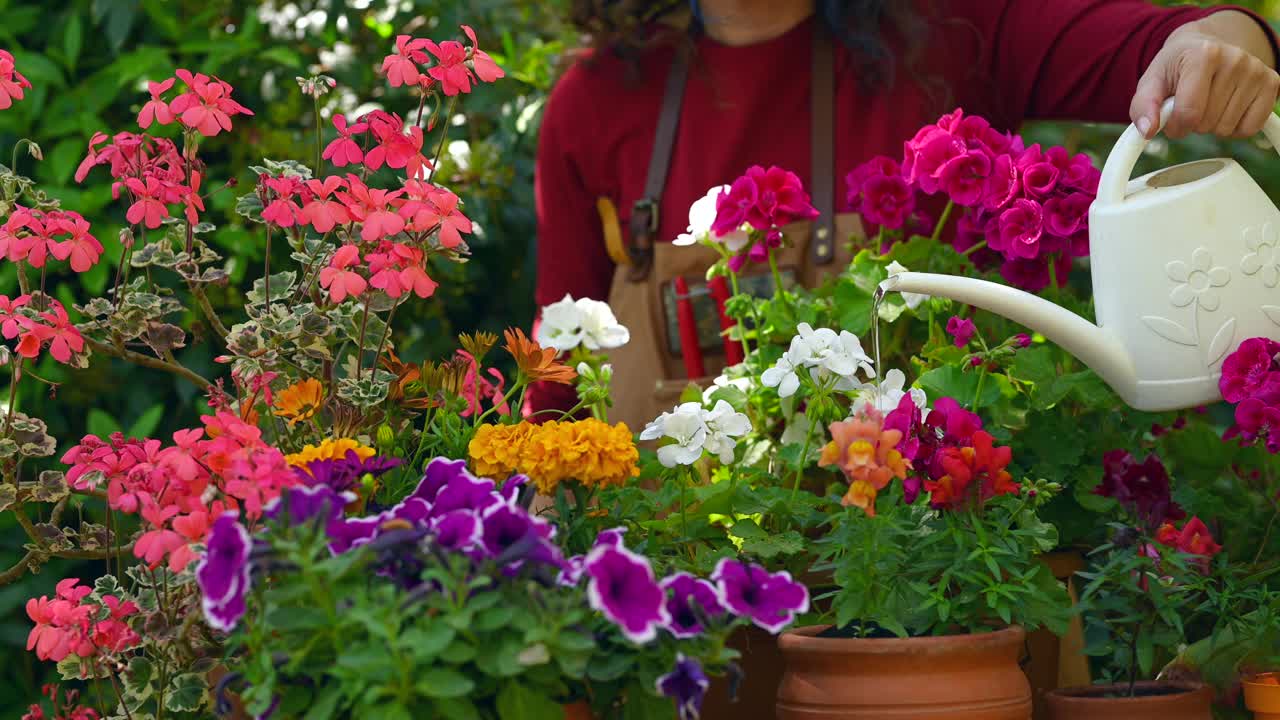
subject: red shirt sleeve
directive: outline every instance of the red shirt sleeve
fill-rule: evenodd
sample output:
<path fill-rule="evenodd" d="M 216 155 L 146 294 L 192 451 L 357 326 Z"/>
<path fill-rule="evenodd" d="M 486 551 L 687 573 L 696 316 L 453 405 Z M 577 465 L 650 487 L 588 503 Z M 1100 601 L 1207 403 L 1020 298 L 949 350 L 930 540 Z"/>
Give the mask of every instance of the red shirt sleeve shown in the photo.
<path fill-rule="evenodd" d="M 978 0 L 968 3 L 973 21 L 989 44 L 985 59 L 994 88 L 1003 96 L 995 102 L 1014 124 L 1021 119 L 1066 119 L 1103 122 L 1122 122 L 1128 120 L 1128 109 L 1139 79 L 1172 32 L 1184 24 L 1225 9 L 1248 11 L 1238 7 L 1158 7 L 1145 0 Z M 1270 28 L 1256 14 L 1250 13 L 1270 35 Z"/>

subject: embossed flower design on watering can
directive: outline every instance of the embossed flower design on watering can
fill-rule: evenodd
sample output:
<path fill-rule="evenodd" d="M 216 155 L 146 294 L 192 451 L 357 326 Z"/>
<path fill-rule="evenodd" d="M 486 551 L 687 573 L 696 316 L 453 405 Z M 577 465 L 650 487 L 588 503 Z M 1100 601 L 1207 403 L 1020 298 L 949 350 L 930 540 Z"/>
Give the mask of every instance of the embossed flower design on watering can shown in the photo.
<path fill-rule="evenodd" d="M 1246 246 L 1251 252 L 1241 259 L 1241 269 L 1243 273 L 1250 276 L 1257 275 L 1266 287 L 1275 288 L 1280 282 L 1280 236 L 1275 223 L 1266 223 L 1260 228 L 1248 228 L 1245 233 Z"/>
<path fill-rule="evenodd" d="M 1179 284 L 1174 287 L 1169 297 L 1171 303 L 1177 307 L 1184 307 L 1194 302 L 1207 311 L 1216 311 L 1220 305 L 1220 295 L 1215 289 L 1227 285 L 1231 276 L 1227 268 L 1214 265 L 1211 253 L 1206 248 L 1199 248 L 1193 253 L 1191 265 L 1178 259 L 1166 264 L 1166 273 L 1169 279 Z"/>
<path fill-rule="evenodd" d="M 1220 158 L 1191 162 L 1129 179 L 1148 140 L 1132 125 L 1120 137 L 1105 164 L 1089 215 L 1090 256 L 1096 324 L 1036 295 L 1000 284 L 967 277 L 908 272 L 893 275 L 881 283 L 882 290 L 945 297 L 999 314 L 1038 331 L 1089 366 L 1129 405 L 1143 411 L 1186 409 L 1218 401 L 1222 360 L 1244 337 L 1280 338 L 1280 210 L 1235 160 Z M 1280 151 L 1280 117 L 1272 116 L 1263 129 L 1269 142 Z M 1171 99 L 1162 109 L 1162 128 L 1173 108 Z"/>

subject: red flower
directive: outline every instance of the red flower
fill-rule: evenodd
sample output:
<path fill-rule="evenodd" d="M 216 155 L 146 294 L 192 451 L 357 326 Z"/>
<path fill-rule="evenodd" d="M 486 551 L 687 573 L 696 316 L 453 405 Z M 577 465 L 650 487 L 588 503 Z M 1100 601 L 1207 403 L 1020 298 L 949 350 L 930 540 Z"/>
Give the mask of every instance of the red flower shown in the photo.
<path fill-rule="evenodd" d="M 472 233 L 472 223 L 459 209 L 459 199 L 455 194 L 444 188 L 419 181 L 411 181 L 405 185 L 411 199 L 400 208 L 400 214 L 408 220 L 407 229 L 414 232 L 428 232 L 438 228 L 439 244 L 445 248 L 453 248 L 462 244 L 461 233 Z"/>
<path fill-rule="evenodd" d="M 995 447 L 993 437 L 987 432 L 979 430 L 972 435 L 972 447 L 946 448 L 941 451 L 938 461 L 945 473 L 941 478 L 924 481 L 925 489 L 930 492 L 930 504 L 936 508 L 958 508 L 972 496 L 972 489 L 976 489 L 979 502 L 998 495 L 1019 493 L 1019 489 L 1006 469 L 1011 459 L 1011 449 L 1007 447 Z"/>
<path fill-rule="evenodd" d="M 22 100 L 24 96 L 24 90 L 32 87 L 29 81 L 20 73 L 16 70 L 14 58 L 9 52 L 0 49 L 0 110 L 7 109 L 12 106 L 13 100 Z"/>
<path fill-rule="evenodd" d="M 431 168 L 431 163 L 421 153 L 424 141 L 423 130 L 416 125 L 409 126 L 406 133 L 403 120 L 397 115 L 380 112 L 376 112 L 369 115 L 369 126 L 378 144 L 365 155 L 364 160 L 365 166 L 372 170 L 378 170 L 384 164 L 393 169 L 405 169 L 409 177 L 417 177 L 423 170 Z"/>
<path fill-rule="evenodd" d="M 240 114 L 253 115 L 250 111 L 231 98 L 232 86 L 220 80 L 200 74 L 194 74 L 180 68 L 175 74 L 188 86 L 188 91 L 174 99 L 169 106 L 172 113 L 179 118 L 182 124 L 208 137 L 215 136 L 222 131 L 232 129 L 231 116 Z"/>
<path fill-rule="evenodd" d="M 328 266 L 320 271 L 319 280 L 321 287 L 329 289 L 330 299 L 336 303 L 341 303 L 347 296 L 358 296 L 367 289 L 368 283 L 361 275 L 351 268 L 359 263 L 359 249 L 353 245 L 344 245 L 335 252 Z"/>
<path fill-rule="evenodd" d="M 90 224 L 77 213 L 65 211 L 55 221 L 58 231 L 71 235 L 67 239 L 51 244 L 48 249 L 51 254 L 59 260 L 69 260 L 70 267 L 76 272 L 86 272 L 97 263 L 103 251 L 103 245 L 89 232 Z"/>
<path fill-rule="evenodd" d="M 477 77 L 483 82 L 493 82 L 505 76 L 505 73 L 488 54 L 479 49 L 477 38 L 473 29 L 467 25 L 460 26 L 471 42 L 471 56 L 472 67 Z"/>
<path fill-rule="evenodd" d="M 313 179 L 307 181 L 306 187 L 311 197 L 302 208 L 300 216 L 302 221 L 311 225 L 318 233 L 329 233 L 336 225 L 344 225 L 351 222 L 351 216 L 346 207 L 336 199 L 331 199 L 337 191 L 346 186 L 345 180 L 336 176 L 330 176 L 321 180 Z"/>
<path fill-rule="evenodd" d="M 296 177 L 288 176 L 276 178 L 264 175 L 260 179 L 260 184 L 272 193 L 270 202 L 266 204 L 262 212 L 263 220 L 283 228 L 292 227 L 297 223 L 302 213 L 302 209 L 294 199 L 304 187 L 302 181 Z"/>
<path fill-rule="evenodd" d="M 381 66 L 382 72 L 387 76 L 389 84 L 393 87 L 398 87 L 402 85 L 414 85 L 418 83 L 420 75 L 417 65 L 427 62 L 427 56 L 422 51 L 429 41 L 421 39 L 415 39 L 408 35 L 399 35 L 396 39 L 396 52 L 385 57 Z"/>
<path fill-rule="evenodd" d="M 470 93 L 471 74 L 465 64 L 467 57 L 467 50 L 459 41 L 448 40 L 438 44 L 430 40 L 424 40 L 425 47 L 437 60 L 437 64 L 427 71 L 430 76 L 441 83 L 442 90 L 446 96 L 455 96 L 461 93 Z"/>
<path fill-rule="evenodd" d="M 135 200 L 127 210 L 126 219 L 133 224 L 143 224 L 150 229 L 158 228 L 162 223 L 163 218 L 168 217 L 169 212 L 164 200 L 165 196 L 165 189 L 160 181 L 154 176 L 148 175 L 145 181 L 132 177 L 128 178 L 124 181 L 126 186 L 134 195 Z"/>
<path fill-rule="evenodd" d="M 339 136 L 325 147 L 321 157 L 337 167 L 341 167 L 362 162 L 364 158 L 364 153 L 359 144 L 354 140 L 354 136 L 365 133 L 368 129 L 368 123 L 360 122 L 350 125 L 343 114 L 335 114 L 333 118 L 333 125 L 337 129 Z"/>
<path fill-rule="evenodd" d="M 140 110 L 137 120 L 140 127 L 144 129 L 149 128 L 153 121 L 163 125 L 171 124 L 175 118 L 169 104 L 162 99 L 162 95 L 174 86 L 175 79 L 171 77 L 160 83 L 148 81 L 147 85 L 151 98 Z"/>

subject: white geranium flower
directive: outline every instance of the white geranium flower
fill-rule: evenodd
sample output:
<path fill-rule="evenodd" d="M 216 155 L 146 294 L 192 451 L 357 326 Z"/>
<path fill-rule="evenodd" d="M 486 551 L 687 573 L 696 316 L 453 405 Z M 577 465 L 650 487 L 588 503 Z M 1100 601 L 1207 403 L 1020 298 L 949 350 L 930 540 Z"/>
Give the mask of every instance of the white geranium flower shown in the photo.
<path fill-rule="evenodd" d="M 872 407 L 883 414 L 888 414 L 897 408 L 903 397 L 909 394 L 916 405 L 923 413 L 927 412 L 927 394 L 922 390 L 917 388 L 905 389 L 905 373 L 895 368 L 887 372 L 883 381 L 878 387 L 872 384 L 862 391 L 851 408 L 851 414 L 856 415 Z"/>
<path fill-rule="evenodd" d="M 729 185 L 720 185 L 712 188 L 701 198 L 694 202 L 689 211 L 689 222 L 686 232 L 681 234 L 673 241 L 673 245 L 682 246 L 693 245 L 702 240 L 710 239 L 724 244 L 730 252 L 735 253 L 747 245 L 749 239 L 746 231 L 740 228 L 724 236 L 716 236 L 710 233 L 716 217 L 717 198 L 723 192 L 728 192 Z"/>
<path fill-rule="evenodd" d="M 827 328 L 814 329 L 807 323 L 801 323 L 798 327 L 799 337 L 803 338 L 811 358 L 806 364 L 812 367 L 817 367 L 841 378 L 853 379 L 860 368 L 869 377 L 874 377 L 874 370 L 871 358 L 865 353 L 857 336 L 847 331 L 836 332 Z"/>
<path fill-rule="evenodd" d="M 802 337 L 796 336 L 792 340 L 790 348 L 775 364 L 764 372 L 761 377 L 762 384 L 767 387 L 776 387 L 780 397 L 790 397 L 796 392 L 799 386 L 799 380 L 796 370 L 805 367 L 805 363 L 810 359 L 811 354 L 807 345 Z"/>
<path fill-rule="evenodd" d="M 608 303 L 587 298 L 580 298 L 575 303 L 580 315 L 581 342 L 590 350 L 614 349 L 625 345 L 630 340 L 629 329 L 619 324 Z"/>
<path fill-rule="evenodd" d="M 559 352 L 566 352 L 577 347 L 583 341 L 582 312 L 571 296 L 567 294 L 563 299 L 542 308 L 540 324 L 534 338 L 541 346 L 553 348 Z"/>
<path fill-rule="evenodd" d="M 678 465 L 691 465 L 702 456 L 708 437 L 708 428 L 704 418 L 704 412 L 700 403 L 692 402 L 677 406 L 672 412 L 664 413 L 646 426 L 640 436 L 641 440 L 651 440 L 668 437 L 676 442 L 658 448 L 657 454 L 659 461 L 666 467 L 674 467 Z"/>
<path fill-rule="evenodd" d="M 905 292 L 901 292 L 901 296 L 907 307 L 913 310 L 917 308 L 920 304 L 929 299 L 929 295 Z M 909 270 L 896 260 L 887 265 L 888 276 L 893 277 Z"/>
<path fill-rule="evenodd" d="M 712 395 L 717 391 L 721 389 L 732 387 L 736 388 L 745 394 L 750 392 L 753 385 L 752 378 L 748 377 L 741 377 L 730 379 L 726 374 L 721 374 L 715 378 L 710 386 L 703 391 L 703 403 L 710 403 L 712 400 Z"/>
<path fill-rule="evenodd" d="M 751 429 L 750 419 L 744 414 L 735 411 L 729 403 L 719 399 L 712 410 L 704 412 L 703 419 L 708 430 L 705 446 L 705 450 L 717 456 L 722 465 L 733 461 L 736 444 L 735 438 L 745 436 Z"/>

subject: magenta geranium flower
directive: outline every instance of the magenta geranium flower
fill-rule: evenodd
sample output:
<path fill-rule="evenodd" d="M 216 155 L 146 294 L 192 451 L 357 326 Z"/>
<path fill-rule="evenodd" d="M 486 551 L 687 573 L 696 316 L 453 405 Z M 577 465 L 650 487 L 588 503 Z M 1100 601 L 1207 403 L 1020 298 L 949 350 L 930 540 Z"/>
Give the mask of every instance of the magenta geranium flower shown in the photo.
<path fill-rule="evenodd" d="M 669 595 L 665 605 L 671 618 L 666 627 L 671 634 L 678 638 L 697 637 L 705 631 L 704 619 L 722 615 L 725 611 L 719 601 L 716 586 L 709 582 L 681 571 L 662 580 L 661 586 Z"/>
<path fill-rule="evenodd" d="M 1185 517 L 1185 511 L 1171 498 L 1170 481 L 1166 468 L 1155 454 L 1149 454 L 1141 464 L 1127 451 L 1117 449 L 1107 452 L 1103 457 L 1104 474 L 1102 482 L 1093 490 L 1094 494 L 1114 499 L 1140 519 L 1146 527 L 1153 530 L 1168 520 L 1179 520 Z"/>
<path fill-rule="evenodd" d="M 652 569 L 647 559 L 621 546 L 600 545 L 591 551 L 584 563 L 584 568 L 589 579 L 587 592 L 590 605 L 619 627 L 625 637 L 637 644 L 646 643 L 654 638 L 658 628 L 671 622 L 666 605 L 666 594 L 656 580 Z"/>
<path fill-rule="evenodd" d="M 704 697 L 710 683 L 703 669 L 697 660 L 678 653 L 675 666 L 672 671 L 659 677 L 656 682 L 656 687 L 659 693 L 674 700 L 677 710 L 679 720 L 695 720 L 699 717 Z"/>
<path fill-rule="evenodd" d="M 1280 372 L 1277 367 L 1276 356 L 1280 351 L 1280 343 L 1267 338 L 1257 337 L 1244 340 L 1237 349 L 1224 360 L 1219 385 L 1224 399 L 1230 403 L 1238 403 L 1250 397 L 1259 397 L 1269 404 L 1280 404 Z"/>
<path fill-rule="evenodd" d="M 976 328 L 972 320 L 953 316 L 948 321 L 946 327 L 946 332 L 951 335 L 955 346 L 959 348 L 964 348 L 970 341 L 976 332 Z"/>
<path fill-rule="evenodd" d="M 938 177 L 942 190 L 958 205 L 965 207 L 977 205 L 988 193 L 988 179 L 993 169 L 993 161 L 985 150 L 974 150 L 957 155 L 941 165 L 938 170 Z"/>
<path fill-rule="evenodd" d="M 1280 453 L 1280 408 L 1268 405 L 1257 398 L 1244 399 L 1235 409 L 1235 423 L 1224 436 L 1224 440 L 1239 437 L 1245 442 L 1251 442 L 1263 437 L 1267 449 L 1271 454 Z"/>
<path fill-rule="evenodd" d="M 252 543 L 249 533 L 239 522 L 235 511 L 221 514 L 214 522 L 206 544 L 206 550 L 195 571 L 196 580 L 202 594 L 202 605 L 208 625 L 224 632 L 231 632 L 245 612 L 245 598 L 250 586 L 250 574 L 249 559 Z"/>
<path fill-rule="evenodd" d="M 1043 231 L 1043 214 L 1041 205 L 1033 200 L 1019 199 L 1014 201 L 1010 207 L 1001 213 L 999 223 L 999 250 L 1008 257 L 1028 259 L 1036 258 L 1041 252 L 1040 242 Z"/>
<path fill-rule="evenodd" d="M 778 633 L 793 621 L 797 613 L 807 612 L 809 607 L 809 595 L 804 585 L 793 580 L 788 572 L 782 571 L 772 574 L 762 567 L 754 564 L 748 565 L 731 558 L 722 558 L 710 578 L 716 583 L 719 602 L 727 609 L 740 617 L 750 620 L 759 627 L 771 633 Z"/>

